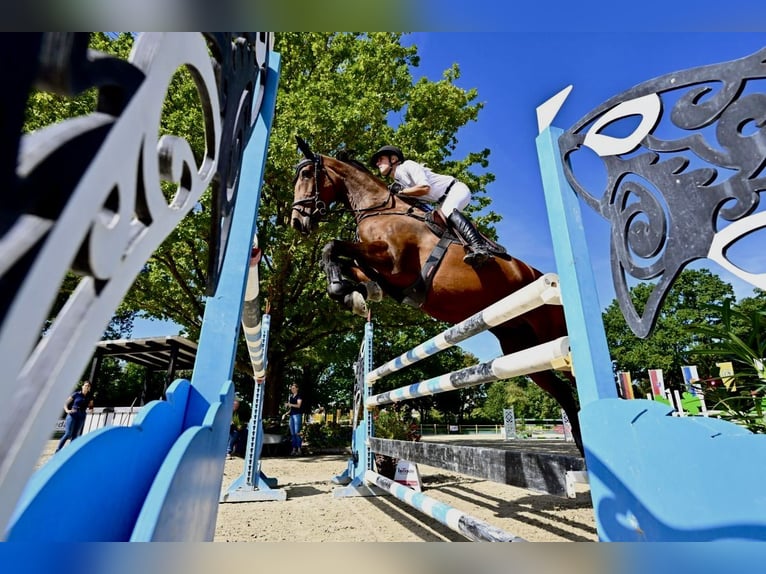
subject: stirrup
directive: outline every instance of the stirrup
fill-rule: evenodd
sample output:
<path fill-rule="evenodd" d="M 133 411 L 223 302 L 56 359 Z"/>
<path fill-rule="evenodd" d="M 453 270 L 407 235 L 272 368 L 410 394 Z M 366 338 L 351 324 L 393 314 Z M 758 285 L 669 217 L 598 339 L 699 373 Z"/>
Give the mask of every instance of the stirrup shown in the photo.
<path fill-rule="evenodd" d="M 468 264 L 472 266 L 473 268 L 478 269 L 484 265 L 487 261 L 493 257 L 491 253 L 483 250 L 479 251 L 475 251 L 471 250 L 464 256 L 463 261 Z"/>

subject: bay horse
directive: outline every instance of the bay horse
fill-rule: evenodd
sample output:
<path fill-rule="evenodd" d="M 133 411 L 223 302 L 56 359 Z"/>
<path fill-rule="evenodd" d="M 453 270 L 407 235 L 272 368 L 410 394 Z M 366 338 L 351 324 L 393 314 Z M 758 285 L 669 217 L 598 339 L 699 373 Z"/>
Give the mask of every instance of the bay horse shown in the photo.
<path fill-rule="evenodd" d="M 308 235 L 334 202 L 341 203 L 354 215 L 358 241 L 332 240 L 323 247 L 322 264 L 326 274 L 328 295 L 359 315 L 366 316 L 365 300 L 379 301 L 384 294 L 419 307 L 431 317 L 452 324 L 460 322 L 540 277 L 543 273 L 518 259 L 501 255 L 491 259 L 477 270 L 463 261 L 464 248 L 457 240 L 447 241 L 440 264 L 423 272 L 433 261 L 433 252 L 441 240 L 425 221 L 426 210 L 419 209 L 390 191 L 382 180 L 373 174 L 361 163 L 343 154 L 336 158 L 312 152 L 304 140 L 296 138 L 305 158 L 296 167 L 291 225 L 303 235 Z M 489 329 L 498 340 L 505 355 L 566 335 L 566 326 L 562 307 L 558 305 L 543 305 L 521 316 Z M 550 370 L 527 375 L 540 387 L 554 397 L 567 414 L 578 449 L 583 453 L 575 392 L 575 381 L 570 372 L 564 372 L 567 382 Z"/>

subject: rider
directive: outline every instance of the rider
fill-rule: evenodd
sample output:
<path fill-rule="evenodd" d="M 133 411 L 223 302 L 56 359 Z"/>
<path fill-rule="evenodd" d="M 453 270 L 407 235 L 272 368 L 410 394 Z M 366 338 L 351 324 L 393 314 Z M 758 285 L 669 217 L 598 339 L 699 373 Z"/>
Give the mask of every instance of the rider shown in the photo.
<path fill-rule="evenodd" d="M 467 185 L 452 177 L 435 173 L 427 167 L 412 160 L 405 160 L 402 152 L 397 146 L 385 145 L 372 155 L 371 164 L 377 167 L 383 177 L 391 177 L 395 181 L 388 187 L 392 192 L 401 195 L 417 197 L 437 203 L 440 214 L 453 230 L 457 232 L 469 249 L 463 260 L 475 268 L 479 267 L 492 257 L 487 242 L 462 212 L 470 200 L 471 192 Z"/>

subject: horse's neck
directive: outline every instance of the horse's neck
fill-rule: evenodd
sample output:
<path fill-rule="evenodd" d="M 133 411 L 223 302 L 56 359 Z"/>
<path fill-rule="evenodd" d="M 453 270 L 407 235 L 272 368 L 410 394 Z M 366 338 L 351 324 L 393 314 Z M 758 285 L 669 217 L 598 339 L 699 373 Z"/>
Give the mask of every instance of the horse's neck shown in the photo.
<path fill-rule="evenodd" d="M 369 211 L 370 210 L 389 208 L 394 204 L 390 200 L 391 195 L 384 185 L 375 180 L 373 176 L 367 174 L 351 168 L 352 169 L 343 174 L 343 184 L 345 188 L 345 199 L 348 207 L 356 213 Z"/>

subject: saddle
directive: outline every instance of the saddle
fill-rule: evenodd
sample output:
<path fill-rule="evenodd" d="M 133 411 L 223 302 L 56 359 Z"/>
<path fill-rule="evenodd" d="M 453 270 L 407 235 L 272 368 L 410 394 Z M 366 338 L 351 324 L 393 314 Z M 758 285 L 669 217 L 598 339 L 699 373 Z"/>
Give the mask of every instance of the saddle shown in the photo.
<path fill-rule="evenodd" d="M 458 243 L 462 244 L 462 240 L 453 232 L 443 219 L 438 210 L 430 210 L 425 215 L 423 219 L 430 231 L 440 239 L 444 238 L 450 240 L 450 242 Z M 514 259 L 507 252 L 503 246 L 492 240 L 479 231 L 482 237 L 485 241 L 492 255 L 508 261 Z"/>
<path fill-rule="evenodd" d="M 432 251 L 421 269 L 421 273 L 413 284 L 406 288 L 400 289 L 388 284 L 379 273 L 372 269 L 364 269 L 368 277 L 380 285 L 384 291 L 397 301 L 418 308 L 422 306 L 430 289 L 435 275 L 450 245 L 456 243 L 463 245 L 463 241 L 450 228 L 440 215 L 438 210 L 434 209 L 428 204 L 416 198 L 398 196 L 411 206 L 408 212 L 410 216 L 423 221 L 431 232 L 438 237 L 439 241 Z M 509 261 L 513 259 L 501 245 L 481 234 L 486 242 L 490 252 L 494 256 Z M 422 211 L 423 215 L 413 213 L 417 210 Z"/>
<path fill-rule="evenodd" d="M 463 244 L 462 240 L 450 229 L 437 210 L 425 208 L 423 219 L 430 231 L 438 237 L 439 241 L 432 251 L 424 264 L 420 275 L 414 284 L 403 290 L 397 298 L 400 302 L 419 308 L 425 302 L 426 296 L 431 287 L 435 275 L 450 244 L 455 243 Z M 502 246 L 491 240 L 482 234 L 489 248 L 490 253 L 495 256 L 509 261 L 513 259 Z"/>

